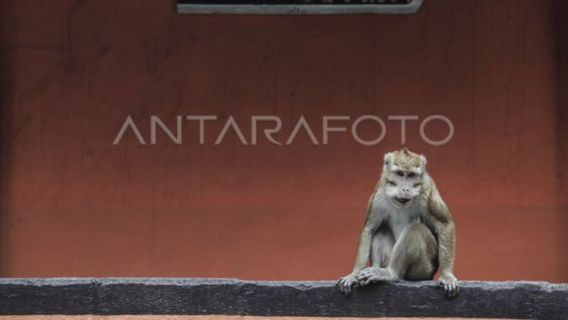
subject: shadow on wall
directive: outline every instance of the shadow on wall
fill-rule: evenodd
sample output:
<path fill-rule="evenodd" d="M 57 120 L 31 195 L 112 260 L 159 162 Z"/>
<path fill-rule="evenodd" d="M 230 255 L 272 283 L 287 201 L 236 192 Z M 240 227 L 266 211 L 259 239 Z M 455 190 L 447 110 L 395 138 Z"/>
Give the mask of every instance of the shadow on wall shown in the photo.
<path fill-rule="evenodd" d="M 9 169 L 9 160 L 10 140 L 6 137 L 11 131 L 11 111 L 13 96 L 13 91 L 11 87 L 10 75 L 12 74 L 9 69 L 10 68 L 9 57 L 10 53 L 7 49 L 8 35 L 8 29 L 6 16 L 9 14 L 6 2 L 0 3 L 0 231 L 5 232 L 4 226 L 8 224 L 8 215 L 4 213 L 7 193 Z M 0 244 L 0 256 L 4 256 L 7 246 L 4 240 Z M 3 263 L 0 267 L 0 276 L 4 276 L 5 273 L 3 267 L 7 264 Z"/>
<path fill-rule="evenodd" d="M 568 173 L 566 172 L 568 159 L 568 70 L 568 2 L 561 0 L 555 0 L 555 13 L 556 55 L 555 59 L 556 65 L 556 137 L 557 144 L 556 163 L 557 192 L 559 205 L 566 210 L 568 207 L 568 199 L 566 196 L 568 193 Z M 568 214 L 559 215 L 561 220 L 557 225 L 560 230 L 558 233 L 562 237 L 558 240 L 559 252 L 565 252 L 565 246 L 568 241 L 568 235 L 565 231 L 566 226 L 568 226 Z M 565 266 L 568 265 L 568 258 L 564 257 L 560 257 L 559 265 Z"/>

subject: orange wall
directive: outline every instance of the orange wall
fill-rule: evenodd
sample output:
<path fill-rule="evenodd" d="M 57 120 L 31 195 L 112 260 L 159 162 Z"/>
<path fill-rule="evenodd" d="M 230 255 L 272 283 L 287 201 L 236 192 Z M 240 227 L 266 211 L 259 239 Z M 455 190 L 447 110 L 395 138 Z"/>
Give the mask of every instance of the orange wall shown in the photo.
<path fill-rule="evenodd" d="M 175 14 L 173 1 L 114 1 L 56 0 L 47 5 L 30 0 L 7 0 L 0 3 L 1 43 L 0 275 L 17 277 L 72 276 L 170 276 L 237 277 L 249 279 L 334 279 L 350 271 L 369 194 L 379 174 L 383 153 L 400 147 L 400 126 L 390 121 L 386 139 L 376 147 L 359 146 L 348 135 L 332 134 L 330 145 L 313 147 L 303 135 L 291 146 L 277 147 L 261 139 L 258 146 L 241 146 L 233 134 L 220 146 L 212 145 L 223 122 L 208 125 L 207 145 L 198 145 L 196 125 L 185 125 L 184 144 L 178 147 L 161 136 L 156 146 L 139 146 L 130 134 L 117 146 L 111 144 L 126 117 L 131 114 L 147 137 L 149 116 L 156 114 L 172 125 L 176 115 L 213 114 L 226 119 L 233 115 L 248 136 L 248 122 L 253 114 L 279 115 L 284 121 L 282 141 L 302 114 L 314 125 L 325 115 L 380 115 L 415 114 L 423 118 L 437 113 L 449 117 L 456 127 L 453 141 L 442 147 L 429 146 L 419 138 L 417 124 L 408 124 L 408 147 L 428 156 L 430 171 L 453 212 L 458 226 L 457 276 L 464 279 L 568 281 L 566 173 L 566 104 L 567 72 L 566 4 L 532 0 L 426 0 L 416 16 L 185 16 Z"/>

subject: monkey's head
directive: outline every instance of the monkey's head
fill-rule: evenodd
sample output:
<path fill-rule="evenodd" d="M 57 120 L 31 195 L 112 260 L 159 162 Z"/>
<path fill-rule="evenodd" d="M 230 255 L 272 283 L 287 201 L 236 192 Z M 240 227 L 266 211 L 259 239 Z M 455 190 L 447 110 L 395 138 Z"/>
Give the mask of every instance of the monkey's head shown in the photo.
<path fill-rule="evenodd" d="M 417 154 L 410 151 L 406 148 L 397 151 L 391 152 L 385 154 L 384 159 L 383 176 L 386 196 L 395 206 L 402 207 L 409 207 L 413 205 L 415 200 L 422 190 L 424 174 L 426 170 L 426 158 L 422 155 Z"/>

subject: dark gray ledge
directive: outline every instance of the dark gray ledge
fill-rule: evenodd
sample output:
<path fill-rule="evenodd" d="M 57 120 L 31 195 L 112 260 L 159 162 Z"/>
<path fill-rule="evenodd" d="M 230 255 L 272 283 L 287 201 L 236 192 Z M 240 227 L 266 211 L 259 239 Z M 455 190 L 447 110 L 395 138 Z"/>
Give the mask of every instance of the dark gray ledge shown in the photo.
<path fill-rule="evenodd" d="M 335 282 L 326 281 L 312 282 L 265 282 L 224 279 L 148 278 L 116 279 L 112 278 L 66 278 L 62 279 L 0 279 L 0 315 L 79 315 L 83 314 L 104 315 L 247 315 L 258 316 L 373 317 L 389 316 L 394 317 L 458 317 L 544 319 L 568 319 L 568 284 L 552 284 L 544 282 L 461 282 L 461 295 L 453 300 L 445 299 L 441 288 L 434 282 L 402 282 L 377 284 L 366 288 L 357 289 L 348 297 L 341 295 L 335 287 Z"/>

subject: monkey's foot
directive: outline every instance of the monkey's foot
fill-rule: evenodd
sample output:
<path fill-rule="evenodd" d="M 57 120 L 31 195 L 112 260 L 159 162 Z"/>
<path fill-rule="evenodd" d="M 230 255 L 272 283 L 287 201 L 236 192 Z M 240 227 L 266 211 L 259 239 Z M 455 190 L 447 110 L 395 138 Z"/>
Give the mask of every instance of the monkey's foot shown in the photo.
<path fill-rule="evenodd" d="M 358 282 L 360 286 L 365 286 L 372 282 L 387 281 L 396 280 L 396 277 L 394 277 L 388 268 L 369 267 L 360 271 L 356 276 Z"/>
<path fill-rule="evenodd" d="M 454 299 L 459 293 L 458 279 L 451 273 L 442 273 L 440 276 L 439 281 L 440 279 L 440 284 L 444 289 L 447 298 Z"/>
<path fill-rule="evenodd" d="M 338 281 L 337 285 L 340 291 L 345 295 L 349 295 L 350 291 L 351 293 L 351 288 L 357 284 L 358 282 L 356 276 L 353 274 L 349 274 Z"/>

